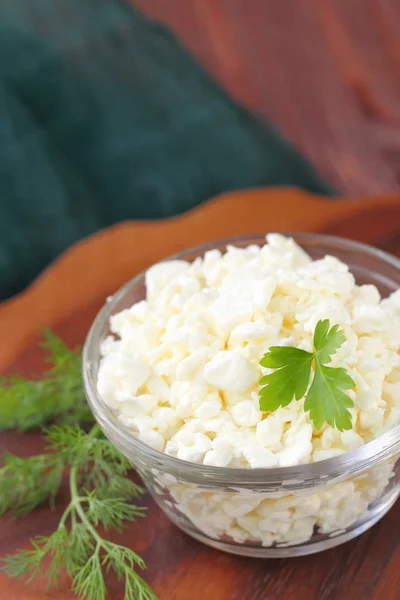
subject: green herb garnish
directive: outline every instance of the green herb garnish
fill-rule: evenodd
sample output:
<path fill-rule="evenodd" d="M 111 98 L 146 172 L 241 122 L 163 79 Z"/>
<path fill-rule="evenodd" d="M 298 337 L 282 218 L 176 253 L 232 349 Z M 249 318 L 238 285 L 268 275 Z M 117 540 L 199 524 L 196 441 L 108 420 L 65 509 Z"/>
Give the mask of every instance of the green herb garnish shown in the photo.
<path fill-rule="evenodd" d="M 32 380 L 18 376 L 0 377 L 0 429 L 16 429 L 22 432 L 45 425 L 50 421 L 64 424 L 93 423 L 93 417 L 86 401 L 82 386 L 82 367 L 79 349 L 72 351 L 51 330 L 45 330 L 42 346 L 49 353 L 48 362 L 50 367 L 41 380 Z"/>
<path fill-rule="evenodd" d="M 31 381 L 21 378 L 3 378 L 0 390 L 0 429 L 16 428 L 23 431 L 55 421 L 44 433 L 47 446 L 45 453 L 27 458 L 22 458 L 9 453 L 3 455 L 0 466 L 0 515 L 9 513 L 15 516 L 25 515 L 44 502 L 54 503 L 65 473 L 69 472 L 69 502 L 55 531 L 49 536 L 38 537 L 32 540 L 30 549 L 20 551 L 2 560 L 2 570 L 13 577 L 23 577 L 29 581 L 38 573 L 47 575 L 49 586 L 57 585 L 62 571 L 66 571 L 72 581 L 71 590 L 84 600 L 103 600 L 106 596 L 105 574 L 112 570 L 125 584 L 125 600 L 156 600 L 155 594 L 136 570 L 145 568 L 145 562 L 131 549 L 110 541 L 99 532 L 97 528 L 121 530 L 124 525 L 145 514 L 145 509 L 130 502 L 143 491 L 127 476 L 132 466 L 102 434 L 96 424 L 88 433 L 80 426 L 94 420 L 85 402 L 81 379 L 81 360 L 78 352 L 69 350 L 53 333 L 46 332 L 46 341 L 52 367 L 41 381 Z"/>
<path fill-rule="evenodd" d="M 345 336 L 337 325 L 330 327 L 330 321 L 326 319 L 318 322 L 315 329 L 313 341 L 315 350 L 311 353 L 294 347 L 272 346 L 260 361 L 261 366 L 275 370 L 260 379 L 260 410 L 273 412 L 280 407 L 286 406 L 294 399 L 299 400 L 305 396 L 304 408 L 309 414 L 315 428 L 320 429 L 325 422 L 341 431 L 351 429 L 352 425 L 351 414 L 348 409 L 355 404 L 344 391 L 355 387 L 355 383 L 344 368 L 335 368 L 327 366 L 332 356 L 345 341 Z M 314 366 L 314 375 L 310 388 L 309 385 L 312 366 Z"/>

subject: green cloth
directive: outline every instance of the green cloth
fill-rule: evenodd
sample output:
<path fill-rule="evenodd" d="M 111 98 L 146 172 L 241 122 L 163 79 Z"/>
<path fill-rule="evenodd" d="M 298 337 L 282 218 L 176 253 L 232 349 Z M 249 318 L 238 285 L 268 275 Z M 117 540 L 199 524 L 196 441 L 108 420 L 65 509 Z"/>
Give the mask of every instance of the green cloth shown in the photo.
<path fill-rule="evenodd" d="M 5 298 L 23 289 L 49 262 L 74 241 L 120 220 L 165 217 L 184 211 L 223 191 L 262 185 L 293 185 L 318 193 L 330 193 L 308 164 L 270 127 L 233 102 L 188 54 L 167 30 L 119 0 L 2 0 L 0 10 L 0 298 Z"/>

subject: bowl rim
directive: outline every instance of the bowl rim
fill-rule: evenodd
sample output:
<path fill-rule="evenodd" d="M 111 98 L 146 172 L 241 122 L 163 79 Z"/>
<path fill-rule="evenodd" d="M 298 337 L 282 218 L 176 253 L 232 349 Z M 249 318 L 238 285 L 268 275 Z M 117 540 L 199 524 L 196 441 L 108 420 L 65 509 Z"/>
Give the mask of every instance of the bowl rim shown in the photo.
<path fill-rule="evenodd" d="M 82 372 L 85 391 L 90 408 L 101 427 L 117 444 L 126 453 L 137 451 L 158 464 L 163 463 L 164 470 L 177 473 L 190 472 L 193 479 L 200 477 L 207 480 L 221 479 L 225 481 L 253 484 L 265 484 L 282 481 L 293 481 L 300 477 L 302 481 L 320 479 L 337 478 L 344 474 L 354 475 L 391 458 L 400 451 L 400 423 L 394 427 L 360 447 L 337 456 L 315 462 L 286 467 L 258 468 L 219 467 L 190 462 L 164 453 L 154 449 L 136 438 L 129 429 L 116 421 L 113 411 L 106 405 L 98 393 L 96 382 L 93 376 L 91 353 L 101 341 L 100 332 L 112 314 L 114 308 L 133 287 L 144 282 L 147 267 L 120 287 L 106 302 L 96 315 L 85 340 L 82 357 Z M 322 244 L 339 244 L 353 250 L 371 255 L 392 266 L 400 272 L 400 259 L 372 246 L 345 238 L 326 234 L 297 232 L 275 232 L 288 238 L 294 238 L 296 242 L 313 241 Z M 216 247 L 248 242 L 248 246 L 257 242 L 274 232 L 229 237 L 192 247 L 164 258 L 156 263 L 174 260 L 182 260 L 194 253 L 203 253 Z"/>

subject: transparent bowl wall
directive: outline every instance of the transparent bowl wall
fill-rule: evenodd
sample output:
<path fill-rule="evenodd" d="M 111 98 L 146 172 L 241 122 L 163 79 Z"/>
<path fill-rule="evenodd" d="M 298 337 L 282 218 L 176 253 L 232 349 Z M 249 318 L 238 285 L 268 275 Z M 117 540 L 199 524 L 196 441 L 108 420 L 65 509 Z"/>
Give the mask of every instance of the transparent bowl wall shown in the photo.
<path fill-rule="evenodd" d="M 100 357 L 100 343 L 109 333 L 109 317 L 146 297 L 143 272 L 122 287 L 106 304 L 97 316 L 85 343 L 83 372 L 87 397 L 94 414 L 104 433 L 132 463 L 155 500 L 170 519 L 186 533 L 208 545 L 236 554 L 259 557 L 285 557 L 308 554 L 332 547 L 351 539 L 368 529 L 384 515 L 398 498 L 400 491 L 400 425 L 355 451 L 313 464 L 271 469 L 244 469 L 211 467 L 189 463 L 154 450 L 134 438 L 132 432 L 122 427 L 111 410 L 107 407 L 97 393 L 96 383 Z M 290 234 L 315 260 L 329 254 L 337 257 L 349 265 L 359 284 L 373 283 L 385 297 L 400 287 L 400 260 L 361 244 L 329 236 L 309 234 Z M 241 247 L 265 243 L 265 236 L 223 240 L 190 250 L 174 257 L 191 261 L 212 247 L 224 251 L 227 243 Z"/>

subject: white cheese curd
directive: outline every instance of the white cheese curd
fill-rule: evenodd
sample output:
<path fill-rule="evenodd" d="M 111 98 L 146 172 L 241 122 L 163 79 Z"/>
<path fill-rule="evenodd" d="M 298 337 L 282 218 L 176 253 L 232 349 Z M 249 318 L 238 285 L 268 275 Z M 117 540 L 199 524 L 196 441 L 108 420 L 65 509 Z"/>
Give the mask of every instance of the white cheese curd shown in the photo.
<path fill-rule="evenodd" d="M 383 301 L 374 285 L 357 285 L 347 265 L 330 256 L 314 261 L 291 239 L 276 234 L 267 236 L 267 243 L 262 247 L 239 248 L 228 246 L 225 253 L 212 249 L 192 263 L 181 260 L 161 262 L 146 272 L 146 299 L 115 315 L 110 319 L 111 336 L 104 340 L 97 384 L 99 393 L 121 423 L 141 441 L 157 450 L 186 461 L 217 467 L 269 468 L 290 466 L 320 461 L 355 449 L 400 423 L 400 290 Z M 392 461 L 360 479 L 339 483 L 306 496 L 293 494 L 275 498 L 228 493 L 217 501 L 217 494 L 198 489 L 192 484 L 162 481 L 181 513 L 206 534 L 216 538 L 227 536 L 240 543 L 250 539 L 265 545 L 301 543 L 311 537 L 316 526 L 324 533 L 342 529 L 364 514 L 369 504 L 380 496 L 391 477 Z M 304 410 L 304 398 L 272 413 L 259 411 L 259 378 L 267 372 L 258 362 L 271 345 L 295 346 L 311 352 L 315 327 L 319 319 L 328 319 L 343 330 L 346 340 L 332 358 L 332 366 L 344 366 L 355 382 L 355 388 L 346 392 L 355 403 L 351 410 L 353 429 L 341 432 L 326 424 L 317 431 Z"/>

